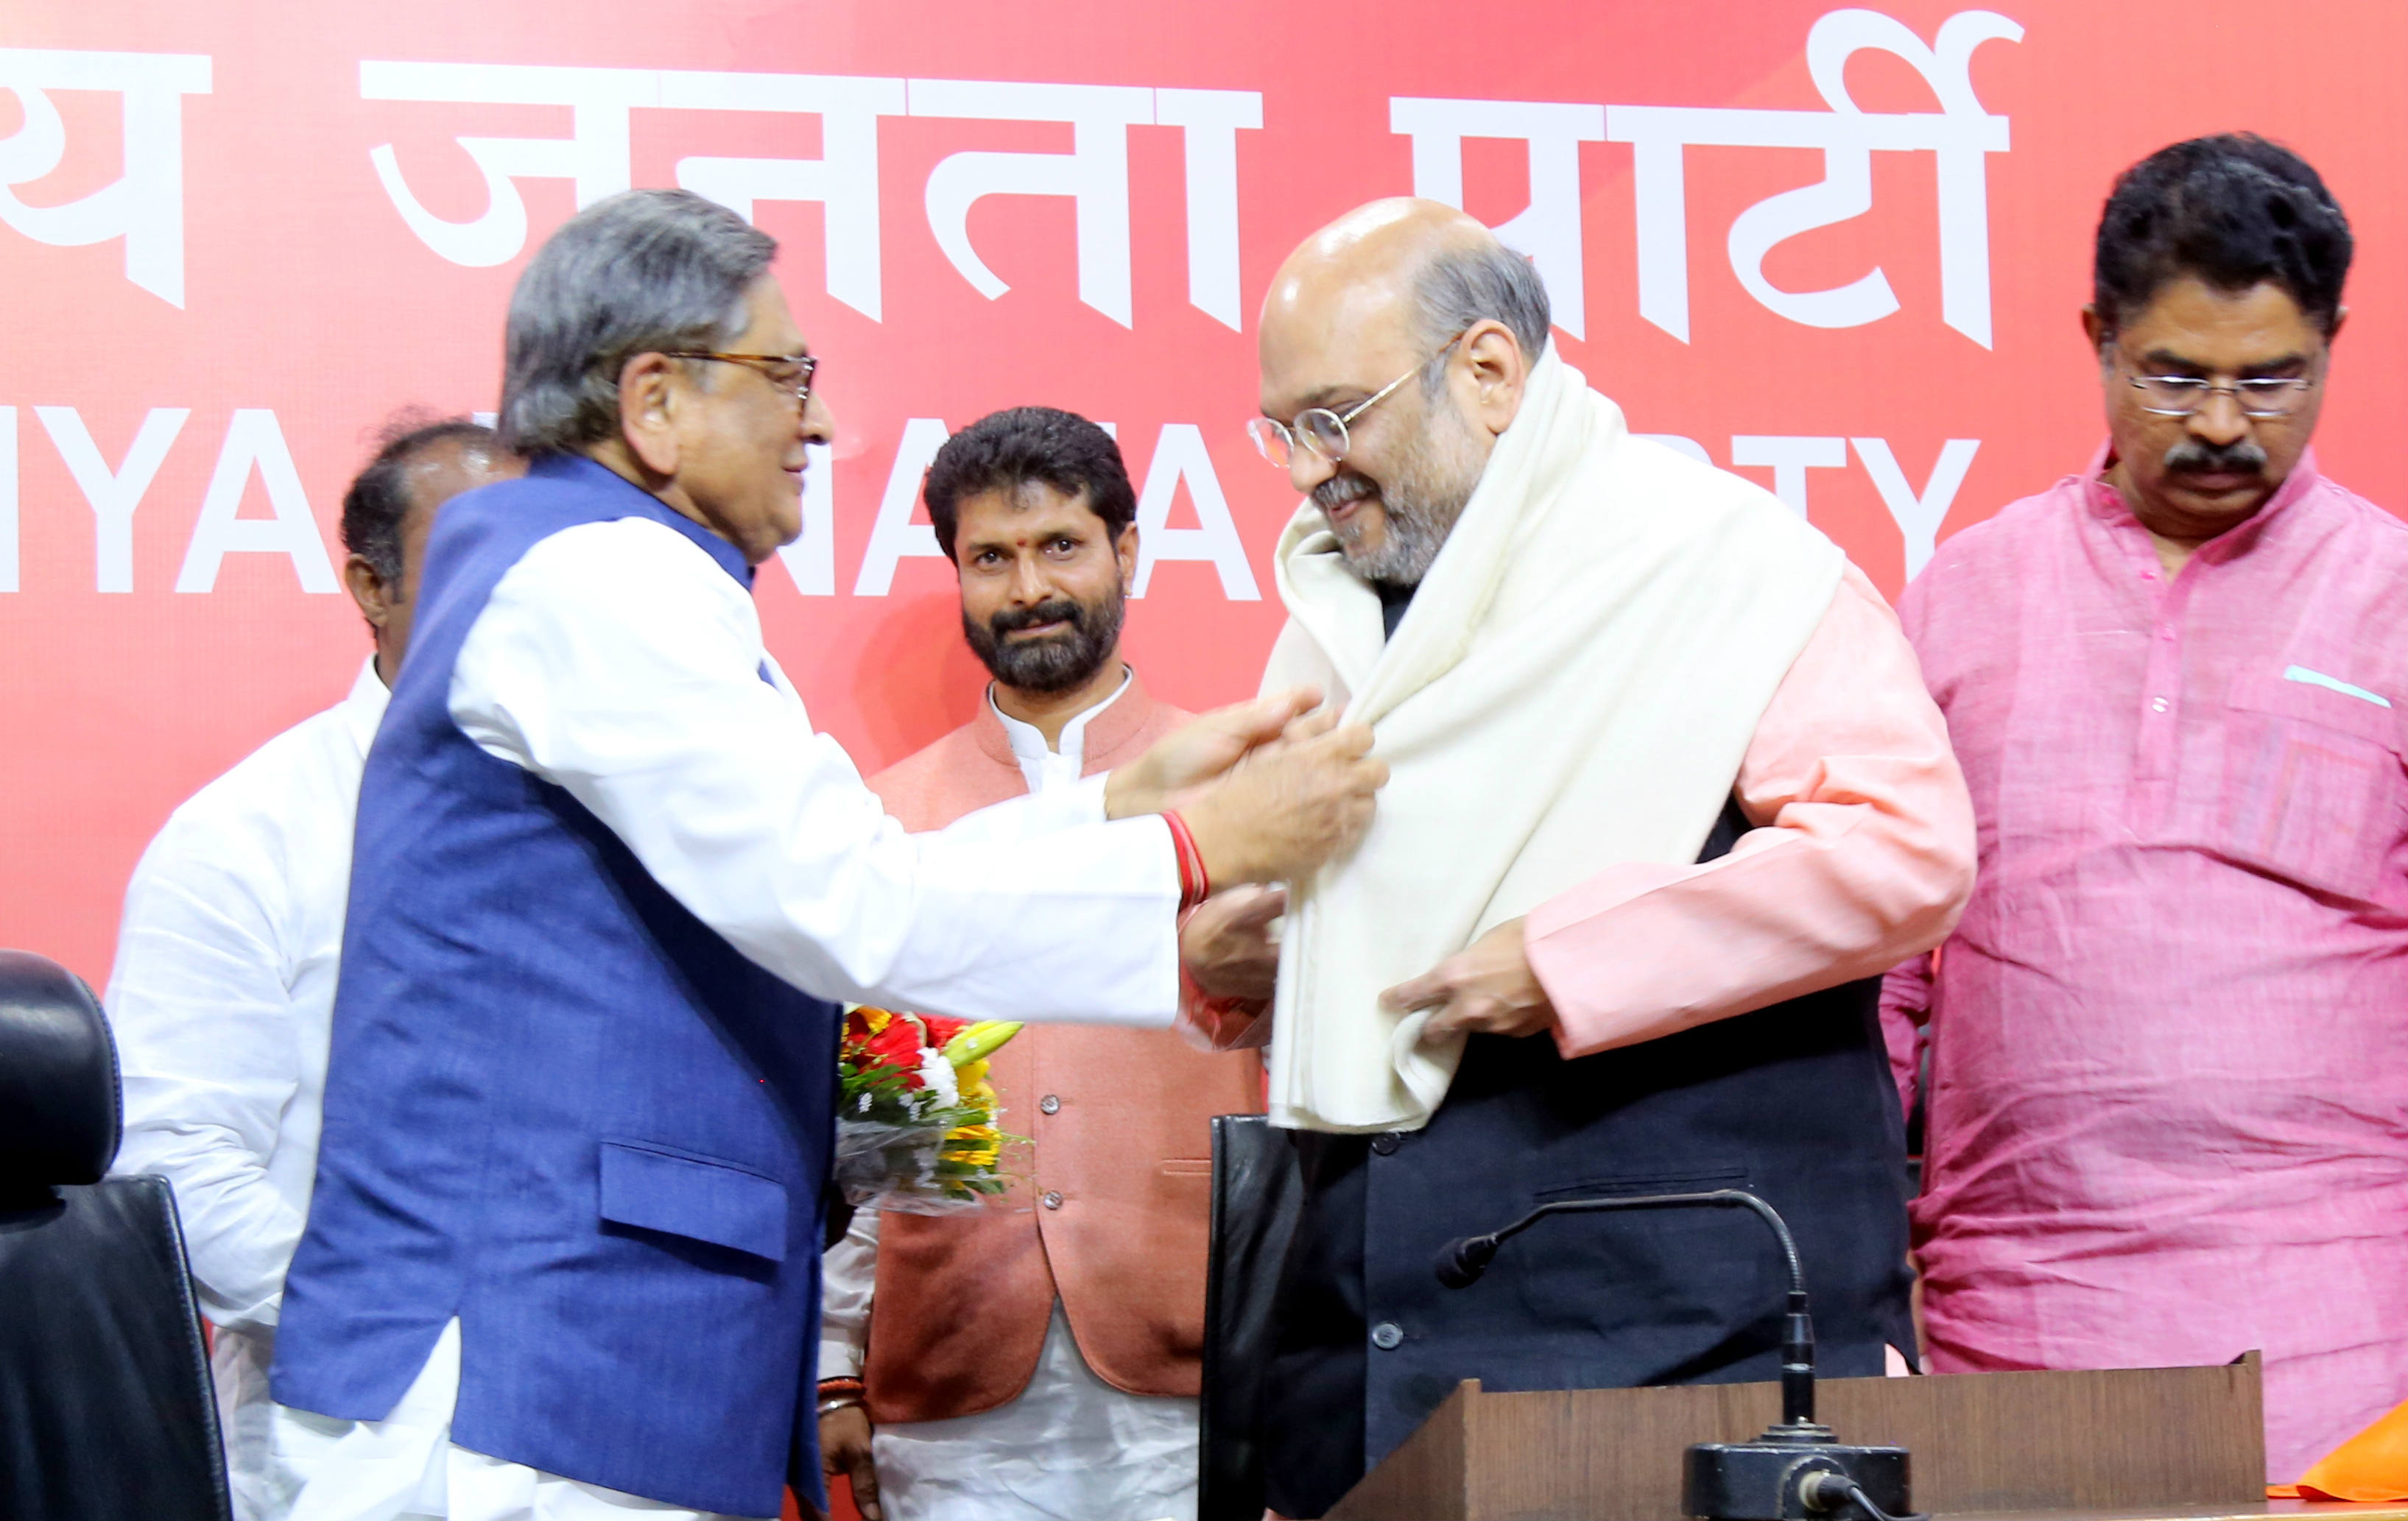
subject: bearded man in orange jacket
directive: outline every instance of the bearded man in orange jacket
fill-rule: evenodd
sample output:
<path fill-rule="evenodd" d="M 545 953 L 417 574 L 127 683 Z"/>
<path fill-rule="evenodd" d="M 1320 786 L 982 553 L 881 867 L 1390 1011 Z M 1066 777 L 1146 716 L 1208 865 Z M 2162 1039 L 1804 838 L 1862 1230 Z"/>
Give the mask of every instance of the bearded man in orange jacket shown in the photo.
<path fill-rule="evenodd" d="M 1261 1109 L 1261 1067 L 1252 1053 L 1202 1054 L 1169 1031 L 1031 1025 L 996 1054 L 991 1069 L 1009 1130 L 1032 1137 L 1034 1157 L 1005 1159 L 1014 1185 L 973 1214 L 864 1214 L 827 1259 L 821 1438 L 829 1472 L 849 1474 L 864 1516 L 889 1521 L 1187 1521 L 1195 1514 L 1203 1283 L 1209 1224 L 1210 1117 Z M 1093 422 L 1052 408 L 1020 407 L 989 416 L 948 440 L 924 489 L 936 535 L 960 575 L 965 636 L 995 677 L 971 721 L 869 781 L 907 829 L 931 830 L 1009 797 L 1073 784 L 1140 752 L 1190 716 L 1155 700 L 1118 654 L 1125 596 L 1139 560 L 1134 495 L 1115 442 Z"/>

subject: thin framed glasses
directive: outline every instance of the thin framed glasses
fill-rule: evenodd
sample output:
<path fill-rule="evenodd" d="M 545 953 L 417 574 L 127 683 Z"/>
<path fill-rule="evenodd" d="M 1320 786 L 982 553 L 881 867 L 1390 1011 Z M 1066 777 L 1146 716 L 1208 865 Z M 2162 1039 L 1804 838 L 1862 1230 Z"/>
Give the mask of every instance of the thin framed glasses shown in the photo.
<path fill-rule="evenodd" d="M 664 357 L 733 363 L 755 369 L 777 389 L 791 392 L 799 411 L 808 408 L 820 359 L 812 354 L 767 355 L 709 351 L 664 351 Z"/>
<path fill-rule="evenodd" d="M 2206 405 L 2210 397 L 2219 392 L 2230 393 L 2243 415 L 2253 419 L 2274 419 L 2288 416 L 2300 408 L 2315 383 L 2313 377 L 2252 377 L 2226 383 L 2197 377 L 2136 375 L 2126 369 L 2129 384 L 2143 394 L 2143 410 L 2157 416 L 2187 417 Z"/>
<path fill-rule="evenodd" d="M 1455 347 L 1463 334 L 1459 334 L 1436 351 L 1366 399 L 1340 413 L 1327 406 L 1306 409 L 1286 425 L 1268 417 L 1254 418 L 1246 425 L 1247 434 L 1260 454 L 1273 466 L 1285 470 L 1290 464 L 1298 440 L 1333 465 L 1343 460 L 1351 447 L 1350 424 Z"/>

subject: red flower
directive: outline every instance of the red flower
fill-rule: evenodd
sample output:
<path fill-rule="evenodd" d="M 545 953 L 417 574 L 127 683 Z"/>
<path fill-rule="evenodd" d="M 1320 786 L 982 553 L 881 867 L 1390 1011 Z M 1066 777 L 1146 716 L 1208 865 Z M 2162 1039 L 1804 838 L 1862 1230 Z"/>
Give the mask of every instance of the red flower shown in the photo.
<path fill-rule="evenodd" d="M 915 1089 L 922 1085 L 917 1073 L 920 1065 L 922 1045 L 920 1032 L 912 1021 L 899 1018 L 867 1042 L 866 1053 L 870 1064 L 894 1070 L 907 1074 L 907 1087 Z"/>

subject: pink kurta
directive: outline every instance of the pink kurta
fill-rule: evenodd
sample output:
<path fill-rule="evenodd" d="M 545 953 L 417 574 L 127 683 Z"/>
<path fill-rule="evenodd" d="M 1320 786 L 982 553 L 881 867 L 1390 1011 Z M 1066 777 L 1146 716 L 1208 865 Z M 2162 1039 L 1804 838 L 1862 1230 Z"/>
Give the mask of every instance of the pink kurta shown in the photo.
<path fill-rule="evenodd" d="M 1559 1016 L 1555 1037 L 1567 1057 L 1636 1044 L 1877 973 L 1944 936 L 1970 889 L 1971 812 L 1941 717 L 1925 690 L 1912 649 L 1877 590 L 1851 564 L 1824 617 L 1759 718 L 1734 787 L 1743 811 L 1756 826 L 1728 855 L 1705 865 L 1625 863 L 1610 867 L 1526 916 L 1526 956 Z M 1259 1044 L 1269 1032 L 1248 1006 L 1190 1000 L 1186 1015 L 1221 1045 Z"/>
<path fill-rule="evenodd" d="M 1977 890 L 1932 979 L 1927 958 L 1892 974 L 1885 1001 L 1899 1056 L 1908 1017 L 1929 1008 L 1933 1045 L 1926 1190 L 1914 1210 L 1930 1360 L 1938 1371 L 2222 1363 L 2253 1347 L 2265 1350 L 2270 1476 L 2283 1482 L 2408 1394 L 2408 526 L 2316 475 L 2311 455 L 2257 518 L 2201 547 L 2172 581 L 2119 495 L 2099 478 L 2104 452 L 2090 470 L 1949 539 L 1900 606 L 1972 789 L 1980 829 Z"/>
<path fill-rule="evenodd" d="M 1850 564 L 1828 610 L 1769 703 L 1743 758 L 1734 790 L 1754 829 L 1725 857 L 1705 865 L 1620 864 L 1607 869 L 1526 916 L 1526 957 L 1559 1016 L 1555 1036 L 1564 1055 L 1575 1057 L 1641 1042 L 1875 974 L 1944 936 L 1967 896 L 1972 825 L 1964 783 L 1897 619 L 1862 573 Z"/>

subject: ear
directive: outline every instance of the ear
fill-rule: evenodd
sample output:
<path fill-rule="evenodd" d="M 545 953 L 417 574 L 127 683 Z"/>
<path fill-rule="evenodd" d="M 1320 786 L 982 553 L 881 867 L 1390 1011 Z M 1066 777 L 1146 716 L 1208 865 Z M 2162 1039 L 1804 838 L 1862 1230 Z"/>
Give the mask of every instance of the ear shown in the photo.
<path fill-rule="evenodd" d="M 374 567 L 363 555 L 353 554 L 346 559 L 341 570 L 346 587 L 365 619 L 373 628 L 381 632 L 390 615 L 392 604 L 391 589 Z"/>
<path fill-rule="evenodd" d="M 2100 351 L 2112 337 L 2105 321 L 2094 305 L 2086 304 L 2081 309 L 2082 325 L 2086 339 L 2094 352 Z"/>
<path fill-rule="evenodd" d="M 1459 342 L 1464 368 L 1471 381 L 1473 416 L 1491 434 L 1501 434 L 1514 419 L 1526 385 L 1530 362 L 1510 330 L 1500 322 L 1489 318 L 1470 327 Z"/>
<path fill-rule="evenodd" d="M 2330 330 L 2325 335 L 2329 348 L 2338 336 L 2349 314 L 2349 308 L 2343 306 L 2337 308 Z"/>
<path fill-rule="evenodd" d="M 619 378 L 620 432 L 628 449 L 648 472 L 659 477 L 675 477 L 681 461 L 676 423 L 684 375 L 678 362 L 657 352 L 635 355 L 624 364 Z"/>
<path fill-rule="evenodd" d="M 1133 521 L 1123 529 L 1114 540 L 1114 552 L 1118 561 L 1124 595 L 1129 594 L 1133 589 L 1139 561 L 1140 533 L 1138 526 Z"/>

